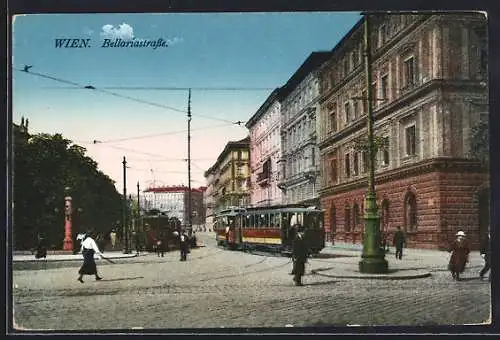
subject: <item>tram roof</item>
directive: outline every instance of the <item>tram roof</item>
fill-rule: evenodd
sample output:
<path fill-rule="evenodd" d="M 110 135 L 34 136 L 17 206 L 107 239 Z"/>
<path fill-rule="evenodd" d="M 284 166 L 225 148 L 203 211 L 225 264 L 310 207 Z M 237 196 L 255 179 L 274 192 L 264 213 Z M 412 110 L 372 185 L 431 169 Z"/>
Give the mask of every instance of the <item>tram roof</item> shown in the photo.
<path fill-rule="evenodd" d="M 237 208 L 233 208 L 222 210 L 215 215 L 235 216 L 242 213 L 247 214 L 259 214 L 270 213 L 289 212 L 293 213 L 310 212 L 321 212 L 322 210 L 315 207 L 298 206 L 293 206 L 287 205 L 289 206 L 281 206 L 263 207 Z"/>

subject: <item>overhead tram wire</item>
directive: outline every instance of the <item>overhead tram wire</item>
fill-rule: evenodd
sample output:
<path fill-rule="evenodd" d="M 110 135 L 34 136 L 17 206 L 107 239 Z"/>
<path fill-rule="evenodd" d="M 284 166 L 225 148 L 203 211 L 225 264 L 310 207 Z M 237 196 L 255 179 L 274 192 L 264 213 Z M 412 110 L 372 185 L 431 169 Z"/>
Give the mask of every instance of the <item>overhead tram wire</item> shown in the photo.
<path fill-rule="evenodd" d="M 174 91 L 185 91 L 189 90 L 189 87 L 170 87 L 136 86 L 104 86 L 99 89 L 114 90 L 126 90 L 139 91 L 143 90 Z M 192 90 L 201 91 L 265 91 L 274 90 L 276 87 L 219 87 L 213 86 L 215 87 L 191 87 Z M 71 87 L 49 87 L 55 89 L 75 89 L 77 88 Z"/>
<path fill-rule="evenodd" d="M 110 95 L 120 98 L 125 99 L 152 106 L 159 108 L 170 110 L 181 113 L 187 113 L 187 111 L 166 105 L 153 102 L 137 98 L 98 88 L 92 85 L 86 85 L 41 73 L 31 71 L 26 66 L 22 69 L 12 67 L 14 70 L 48 79 L 58 82 L 71 85 L 78 89 L 86 89 Z M 197 114 L 194 116 L 225 122 L 229 124 L 241 125 L 241 121 L 235 122 L 229 120 L 206 115 Z"/>

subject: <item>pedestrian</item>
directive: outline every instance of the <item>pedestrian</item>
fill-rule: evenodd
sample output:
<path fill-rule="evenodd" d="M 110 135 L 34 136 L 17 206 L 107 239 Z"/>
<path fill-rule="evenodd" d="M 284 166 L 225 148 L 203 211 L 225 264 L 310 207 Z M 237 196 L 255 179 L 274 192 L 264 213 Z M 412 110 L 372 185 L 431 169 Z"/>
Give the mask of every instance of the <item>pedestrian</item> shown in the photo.
<path fill-rule="evenodd" d="M 81 251 L 83 255 L 84 259 L 83 264 L 79 270 L 79 274 L 78 281 L 83 282 L 83 275 L 95 275 L 95 278 L 97 281 L 103 279 L 98 275 L 94 255 L 94 254 L 98 254 L 102 259 L 102 254 L 97 245 L 95 241 L 91 236 L 91 232 L 89 231 L 84 234 L 79 236 L 82 240 L 81 245 Z"/>
<path fill-rule="evenodd" d="M 117 235 L 116 234 L 115 230 L 112 230 L 110 234 L 112 249 L 115 250 L 116 242 Z"/>
<path fill-rule="evenodd" d="M 185 231 L 183 229 L 182 232 L 180 234 L 180 261 L 185 261 L 187 260 L 187 256 L 189 244 L 188 237 Z"/>
<path fill-rule="evenodd" d="M 481 280 L 482 280 L 485 274 L 489 271 L 490 271 L 488 280 L 491 282 L 491 244 L 490 235 L 488 232 L 487 239 L 483 241 L 483 243 L 481 247 L 480 253 L 485 262 L 484 261 L 484 265 L 479 274 Z"/>
<path fill-rule="evenodd" d="M 458 281 L 460 280 L 459 276 L 465 270 L 465 266 L 469 259 L 470 250 L 467 243 L 465 234 L 462 230 L 456 233 L 457 239 L 452 243 L 448 251 L 452 253 L 449 261 L 448 268 L 451 271 L 453 279 Z"/>
<path fill-rule="evenodd" d="M 303 226 L 299 226 L 294 240 L 292 244 L 292 256 L 294 260 L 293 265 L 293 270 L 294 276 L 293 280 L 296 286 L 302 286 L 301 278 L 305 273 L 305 263 L 307 262 L 308 252 L 307 246 L 305 238 Z"/>
<path fill-rule="evenodd" d="M 197 246 L 197 241 L 196 234 L 194 231 L 191 238 L 191 248 L 196 248 Z"/>
<path fill-rule="evenodd" d="M 228 248 L 229 246 L 229 239 L 230 227 L 228 226 L 226 226 L 225 231 L 225 247 Z"/>
<path fill-rule="evenodd" d="M 47 255 L 47 248 L 45 240 L 43 236 L 39 235 L 36 249 L 35 257 L 36 259 L 43 258 L 45 259 Z"/>
<path fill-rule="evenodd" d="M 393 245 L 395 248 L 395 255 L 396 259 L 398 259 L 402 260 L 403 252 L 403 248 L 406 244 L 405 236 L 400 226 L 397 226 L 397 229 L 394 235 L 393 240 Z"/>

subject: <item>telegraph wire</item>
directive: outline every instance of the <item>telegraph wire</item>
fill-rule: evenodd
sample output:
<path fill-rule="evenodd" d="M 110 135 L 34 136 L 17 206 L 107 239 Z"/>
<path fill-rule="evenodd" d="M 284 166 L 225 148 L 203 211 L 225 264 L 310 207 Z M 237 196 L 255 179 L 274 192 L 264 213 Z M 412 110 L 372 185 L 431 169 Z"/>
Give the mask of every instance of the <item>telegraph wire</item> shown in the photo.
<path fill-rule="evenodd" d="M 117 139 L 109 140 L 99 141 L 99 144 L 108 143 L 120 142 L 132 140 L 143 139 L 155 137 L 173 135 L 187 132 L 189 130 L 180 130 L 178 131 L 173 131 L 162 133 L 153 134 L 138 136 L 130 137 L 126 137 Z M 229 123 L 218 125 L 203 127 L 204 128 L 191 129 L 191 131 L 201 131 L 210 129 L 215 128 L 225 127 L 235 125 L 239 125 L 238 122 L 234 122 L 236 123 Z"/>
<path fill-rule="evenodd" d="M 170 106 L 149 101 L 137 98 L 98 88 L 92 85 L 86 85 L 41 73 L 31 71 L 30 68 L 34 66 L 30 65 L 25 65 L 23 69 L 12 67 L 14 70 L 52 80 L 62 83 L 71 85 L 79 89 L 86 89 L 114 96 L 119 98 L 126 99 L 140 103 L 152 106 L 159 108 L 170 110 L 181 113 L 187 113 L 187 111 Z M 240 122 L 235 122 L 224 119 L 206 115 L 196 114 L 195 116 L 201 117 L 214 120 L 225 122 L 231 124 L 241 125 Z"/>
<path fill-rule="evenodd" d="M 274 90 L 276 87 L 167 87 L 133 86 L 104 86 L 99 89 L 114 90 L 134 90 L 138 91 L 143 90 L 154 90 L 177 91 L 186 91 L 190 89 L 198 91 L 263 91 Z M 78 89 L 73 87 L 46 87 L 53 89 Z"/>

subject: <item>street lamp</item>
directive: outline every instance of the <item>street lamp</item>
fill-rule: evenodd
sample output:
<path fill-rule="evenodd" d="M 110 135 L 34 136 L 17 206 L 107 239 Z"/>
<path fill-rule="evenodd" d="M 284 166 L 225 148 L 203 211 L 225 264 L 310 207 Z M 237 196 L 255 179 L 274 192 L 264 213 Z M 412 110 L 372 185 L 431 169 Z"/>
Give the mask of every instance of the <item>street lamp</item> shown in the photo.
<path fill-rule="evenodd" d="M 368 189 L 365 198 L 365 210 L 364 214 L 365 224 L 365 233 L 363 243 L 362 259 L 359 263 L 359 271 L 363 273 L 388 273 L 388 263 L 385 259 L 384 251 L 380 247 L 380 218 L 376 202 L 375 181 L 375 155 L 373 135 L 372 89 L 371 70 L 370 30 L 369 23 L 369 15 L 364 13 L 364 52 L 366 79 L 367 107 L 367 128 L 369 169 L 368 178 Z"/>

